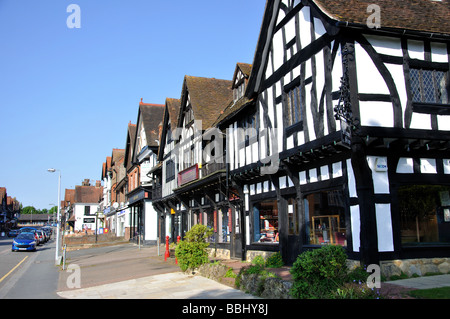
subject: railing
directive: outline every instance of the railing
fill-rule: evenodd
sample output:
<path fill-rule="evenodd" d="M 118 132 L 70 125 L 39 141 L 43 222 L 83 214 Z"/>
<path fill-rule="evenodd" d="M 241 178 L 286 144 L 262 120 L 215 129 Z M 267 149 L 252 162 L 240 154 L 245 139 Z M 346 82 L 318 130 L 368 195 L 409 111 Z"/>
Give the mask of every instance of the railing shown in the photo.
<path fill-rule="evenodd" d="M 221 170 L 226 169 L 226 164 L 224 161 L 220 162 L 213 161 L 213 162 L 206 163 L 201 169 L 201 177 L 204 177 L 209 175 L 217 171 Z"/>

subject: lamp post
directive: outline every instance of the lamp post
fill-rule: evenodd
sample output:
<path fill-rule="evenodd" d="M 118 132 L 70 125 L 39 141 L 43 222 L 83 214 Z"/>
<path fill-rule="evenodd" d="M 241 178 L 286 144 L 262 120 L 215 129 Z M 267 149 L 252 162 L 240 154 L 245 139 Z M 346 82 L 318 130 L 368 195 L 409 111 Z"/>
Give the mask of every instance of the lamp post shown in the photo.
<path fill-rule="evenodd" d="M 58 262 L 59 260 L 59 256 L 60 236 L 60 201 L 61 191 L 60 193 L 61 187 L 60 189 L 61 181 L 61 171 L 53 168 L 47 169 L 49 170 L 47 171 L 52 173 L 57 171 L 59 172 L 58 187 L 58 192 L 57 211 L 57 230 L 56 243 L 55 262 Z"/>

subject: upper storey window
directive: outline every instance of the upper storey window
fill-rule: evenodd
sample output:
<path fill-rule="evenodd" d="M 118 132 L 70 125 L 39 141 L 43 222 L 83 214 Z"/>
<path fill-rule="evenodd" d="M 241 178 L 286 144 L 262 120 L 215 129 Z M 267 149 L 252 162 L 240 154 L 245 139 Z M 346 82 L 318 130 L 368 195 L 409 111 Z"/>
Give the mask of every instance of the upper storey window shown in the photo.
<path fill-rule="evenodd" d="M 189 126 L 192 123 L 194 119 L 194 115 L 191 107 L 189 107 L 185 112 L 185 126 Z"/>
<path fill-rule="evenodd" d="M 241 97 L 243 97 L 245 90 L 245 81 L 242 81 L 242 83 L 233 89 L 233 92 L 234 102 L 238 101 Z"/>
<path fill-rule="evenodd" d="M 287 99 L 286 107 L 287 107 L 286 111 L 287 115 L 288 126 L 298 123 L 304 120 L 303 119 L 303 118 L 301 110 L 301 91 L 300 86 L 298 86 L 288 92 L 286 97 Z"/>
<path fill-rule="evenodd" d="M 447 71 L 422 69 L 416 68 L 410 68 L 410 78 L 413 102 L 441 104 L 449 104 L 449 99 L 448 95 L 449 89 L 449 77 Z"/>

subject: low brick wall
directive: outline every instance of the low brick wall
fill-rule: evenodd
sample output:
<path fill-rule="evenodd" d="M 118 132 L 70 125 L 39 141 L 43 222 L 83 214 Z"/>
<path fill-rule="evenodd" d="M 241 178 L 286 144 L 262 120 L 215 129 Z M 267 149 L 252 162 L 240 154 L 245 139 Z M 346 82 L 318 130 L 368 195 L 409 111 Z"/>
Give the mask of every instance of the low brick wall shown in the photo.
<path fill-rule="evenodd" d="M 67 245 L 67 249 L 68 251 L 76 249 L 91 248 L 89 247 L 104 245 L 114 243 L 118 243 L 127 242 L 124 237 L 118 237 L 114 234 L 108 234 L 104 234 L 94 235 L 81 235 L 77 234 L 64 236 L 64 244 Z"/>

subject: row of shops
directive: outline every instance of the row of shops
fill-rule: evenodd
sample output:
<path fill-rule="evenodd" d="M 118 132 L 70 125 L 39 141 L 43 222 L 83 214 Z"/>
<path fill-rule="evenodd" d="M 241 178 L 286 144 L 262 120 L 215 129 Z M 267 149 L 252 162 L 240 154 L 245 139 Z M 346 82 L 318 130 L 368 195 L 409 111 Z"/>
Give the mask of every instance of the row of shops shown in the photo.
<path fill-rule="evenodd" d="M 130 236 L 151 243 L 182 237 L 195 224 L 204 224 L 215 231 L 209 240 L 216 254 L 228 258 L 251 259 L 256 255 L 280 252 L 286 264 L 292 263 L 301 252 L 326 245 L 344 246 L 349 258 L 366 264 L 391 262 L 398 259 L 450 258 L 450 114 L 448 110 L 450 34 L 442 25 L 421 24 L 421 11 L 412 7 L 416 24 L 399 27 L 402 22 L 395 20 L 396 5 L 382 10 L 385 14 L 392 13 L 392 21 L 386 19 L 387 27 L 373 30 L 362 23 L 349 24 L 344 21 L 365 21 L 346 1 L 337 1 L 268 1 L 253 64 L 237 63 L 231 81 L 185 76 L 180 99 L 167 99 L 153 130 L 159 132 L 158 143 L 150 146 L 152 153 L 138 158 L 146 150 L 134 138 L 134 163 L 149 163 L 146 169 L 139 172 L 145 183 L 127 190 L 128 205 L 124 225 L 130 229 Z M 433 40 L 428 37 L 428 28 L 434 28 Z M 135 169 L 124 161 L 129 174 Z M 139 123 L 135 133 L 141 136 Z M 410 35 L 404 29 L 415 29 Z"/>

